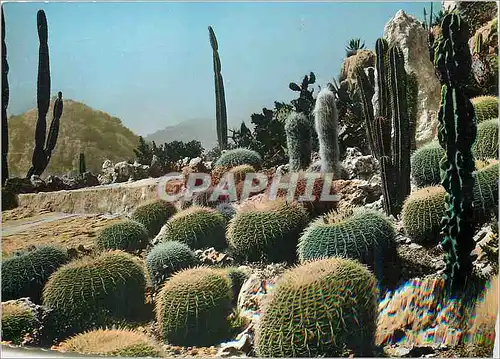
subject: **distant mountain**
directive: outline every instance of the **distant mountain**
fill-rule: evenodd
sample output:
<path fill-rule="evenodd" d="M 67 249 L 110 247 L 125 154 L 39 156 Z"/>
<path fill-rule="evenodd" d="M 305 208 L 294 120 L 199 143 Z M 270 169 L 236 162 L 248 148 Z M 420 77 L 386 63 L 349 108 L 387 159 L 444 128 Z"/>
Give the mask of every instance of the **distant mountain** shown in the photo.
<path fill-rule="evenodd" d="M 158 145 L 176 140 L 186 142 L 193 140 L 197 140 L 201 142 L 203 147 L 208 150 L 217 145 L 216 123 L 215 119 L 197 119 L 183 122 L 175 125 L 169 126 L 163 129 L 148 135 L 144 138 L 148 141 L 155 141 Z M 240 123 L 228 123 L 228 129 L 239 128 Z"/>
<path fill-rule="evenodd" d="M 60 175 L 78 171 L 79 153 L 84 152 L 87 170 L 96 173 L 100 173 L 104 160 L 109 159 L 115 162 L 134 159 L 133 149 L 137 147 L 138 141 L 138 136 L 124 126 L 119 118 L 113 117 L 102 111 L 93 109 L 85 104 L 64 98 L 64 106 L 57 143 L 49 164 L 43 175 L 55 174 Z M 8 121 L 9 139 L 9 152 L 8 157 L 10 177 L 24 177 L 31 166 L 35 137 L 35 130 L 37 119 L 37 109 L 32 109 L 22 114 L 10 117 Z M 52 102 L 47 117 L 47 134 L 52 118 Z"/>

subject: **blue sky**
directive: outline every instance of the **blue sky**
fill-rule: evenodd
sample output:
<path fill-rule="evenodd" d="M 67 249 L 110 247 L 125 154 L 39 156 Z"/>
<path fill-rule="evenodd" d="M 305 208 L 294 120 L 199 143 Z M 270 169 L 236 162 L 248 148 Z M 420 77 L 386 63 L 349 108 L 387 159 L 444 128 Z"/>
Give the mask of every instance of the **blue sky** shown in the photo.
<path fill-rule="evenodd" d="M 368 48 L 373 48 L 376 39 L 383 35 L 384 24 L 400 9 L 422 19 L 424 5 L 429 10 L 430 2 L 399 3 L 395 2 L 353 3 L 242 2 L 226 3 L 202 2 L 98 3 L 17 3 L 4 4 L 10 91 L 9 114 L 17 114 L 35 106 L 38 56 L 38 40 L 36 26 L 37 9 L 44 9 L 48 20 L 52 94 L 62 91 L 64 98 L 77 100 L 121 118 L 124 124 L 138 134 L 146 135 L 173 124 L 192 119 L 211 119 L 215 118 L 213 66 L 207 26 L 212 25 L 217 36 L 225 87 L 229 123 L 248 122 L 252 113 L 261 111 L 263 107 L 272 108 L 274 101 L 289 101 L 297 95 L 287 88 L 290 81 L 298 81 L 311 71 L 316 72 L 317 84 L 322 85 L 338 75 L 345 55 L 345 45 L 351 38 L 358 37 L 365 41 Z"/>

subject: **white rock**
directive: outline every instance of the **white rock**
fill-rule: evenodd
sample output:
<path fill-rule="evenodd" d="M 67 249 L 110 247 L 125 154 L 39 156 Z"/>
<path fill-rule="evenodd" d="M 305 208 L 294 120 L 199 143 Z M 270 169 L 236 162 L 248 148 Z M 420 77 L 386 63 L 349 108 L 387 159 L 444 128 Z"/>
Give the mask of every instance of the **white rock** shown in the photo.
<path fill-rule="evenodd" d="M 407 15 L 403 10 L 399 10 L 393 18 L 385 25 L 384 32 L 384 37 L 389 43 L 389 45 L 396 44 L 400 47 L 404 55 L 405 61 L 405 68 L 408 73 L 412 72 L 416 74 L 419 86 L 417 112 L 416 135 L 416 143 L 418 147 L 433 140 L 437 134 L 437 114 L 439 109 L 441 85 L 435 73 L 435 68 L 430 60 L 430 56 L 428 48 L 428 37 L 427 30 L 423 28 L 422 23 L 413 16 Z"/>
<path fill-rule="evenodd" d="M 203 160 L 199 157 L 195 157 L 197 158 L 192 158 L 189 162 L 189 167 L 194 167 L 201 163 L 202 161 Z"/>

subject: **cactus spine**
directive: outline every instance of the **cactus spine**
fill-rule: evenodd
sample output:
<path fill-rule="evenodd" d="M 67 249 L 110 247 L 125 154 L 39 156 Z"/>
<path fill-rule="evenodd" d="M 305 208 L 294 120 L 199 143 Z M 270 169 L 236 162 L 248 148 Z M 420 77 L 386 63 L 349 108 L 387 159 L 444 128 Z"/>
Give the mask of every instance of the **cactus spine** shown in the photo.
<path fill-rule="evenodd" d="M 3 5 L 1 11 L 2 49 L 2 118 L 2 187 L 4 186 L 6 181 L 8 178 L 8 132 L 7 109 L 9 100 L 9 96 L 8 73 L 9 69 L 7 59 L 7 51 L 5 41 L 5 22 L 4 18 Z"/>
<path fill-rule="evenodd" d="M 376 43 L 376 50 L 377 58 L 376 62 L 377 74 L 374 88 L 361 66 L 355 69 L 358 91 L 362 102 L 368 139 L 372 153 L 379 161 L 381 168 L 381 175 L 384 200 L 384 209 L 387 215 L 397 216 L 401 211 L 404 200 L 410 194 L 410 166 L 411 130 L 407 99 L 408 93 L 408 76 L 404 68 L 404 58 L 401 49 L 396 46 L 389 47 L 387 41 L 379 38 Z M 376 90 L 378 97 L 378 106 L 374 109 L 371 100 Z"/>
<path fill-rule="evenodd" d="M 464 92 L 468 74 L 470 74 L 472 61 L 468 45 L 468 26 L 457 13 L 453 12 L 445 16 L 442 23 L 442 33 L 436 42 L 434 64 L 439 73 L 442 86 L 440 108 L 438 114 L 439 128 L 438 139 L 447 154 L 441 159 L 442 184 L 446 191 L 446 213 L 442 220 L 442 227 L 444 234 L 442 246 L 445 251 L 446 270 L 445 275 L 447 288 L 454 292 L 463 289 L 473 269 L 473 264 L 470 254 L 474 248 L 472 213 L 473 215 L 474 160 L 471 149 L 476 137 L 477 131 L 473 105 Z"/>
<path fill-rule="evenodd" d="M 213 60 L 214 72 L 215 88 L 216 110 L 216 127 L 219 146 L 221 150 L 226 149 L 228 144 L 227 116 L 223 78 L 221 72 L 221 65 L 218 50 L 218 43 L 214 32 L 211 26 L 208 26 L 210 42 L 213 52 Z"/>
<path fill-rule="evenodd" d="M 49 51 L 48 44 L 48 29 L 46 17 L 43 10 L 39 10 L 37 14 L 37 19 L 38 35 L 40 44 L 39 49 L 38 79 L 37 84 L 37 97 L 38 117 L 35 132 L 35 146 L 32 159 L 32 165 L 27 174 L 27 178 L 36 175 L 40 176 L 46 168 L 50 160 L 52 152 L 56 145 L 59 129 L 60 119 L 63 109 L 62 92 L 58 91 L 58 96 L 54 103 L 53 114 L 53 119 L 50 126 L 46 143 L 45 145 L 46 129 L 46 117 L 50 103 L 50 87 L 51 83 L 50 76 Z"/>
<path fill-rule="evenodd" d="M 84 153 L 82 151 L 79 156 L 79 174 L 82 175 L 86 172 L 86 166 Z"/>
<path fill-rule="evenodd" d="M 336 178 L 340 178 L 339 152 L 338 133 L 338 114 L 336 106 L 335 96 L 333 92 L 329 87 L 324 87 L 318 94 L 316 101 L 314 110 L 315 124 L 315 128 L 318 135 L 319 145 L 319 151 L 321 162 L 321 172 L 333 173 Z"/>
<path fill-rule="evenodd" d="M 311 161 L 312 141 L 311 133 L 312 127 L 307 116 L 303 113 L 292 112 L 286 119 L 284 128 L 286 132 L 290 171 L 295 172 L 305 169 L 308 167 Z"/>

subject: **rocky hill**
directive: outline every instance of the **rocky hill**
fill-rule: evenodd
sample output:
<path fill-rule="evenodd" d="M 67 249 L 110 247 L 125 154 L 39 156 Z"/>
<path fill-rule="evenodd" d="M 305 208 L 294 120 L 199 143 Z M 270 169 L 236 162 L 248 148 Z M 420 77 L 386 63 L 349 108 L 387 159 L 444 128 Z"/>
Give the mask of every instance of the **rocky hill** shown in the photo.
<path fill-rule="evenodd" d="M 49 164 L 43 175 L 62 175 L 78 170 L 79 152 L 85 152 L 87 170 L 96 173 L 100 172 L 103 161 L 107 159 L 117 162 L 134 158 L 133 150 L 137 145 L 139 137 L 122 124 L 121 120 L 102 111 L 96 110 L 80 102 L 65 99 L 57 144 Z M 34 145 L 37 116 L 37 109 L 32 109 L 20 115 L 12 116 L 8 119 L 9 131 L 9 177 L 24 177 L 31 165 L 31 161 Z M 52 121 L 52 103 L 47 118 L 47 129 Z"/>

